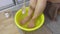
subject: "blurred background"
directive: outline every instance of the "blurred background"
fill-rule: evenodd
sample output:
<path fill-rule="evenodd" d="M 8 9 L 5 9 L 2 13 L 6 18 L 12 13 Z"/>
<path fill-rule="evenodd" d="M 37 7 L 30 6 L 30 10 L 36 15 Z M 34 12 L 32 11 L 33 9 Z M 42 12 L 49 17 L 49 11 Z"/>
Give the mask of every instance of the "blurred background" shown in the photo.
<path fill-rule="evenodd" d="M 60 14 L 59 15 L 57 15 L 57 17 L 56 17 L 56 21 L 50 20 L 49 17 L 47 17 L 47 15 L 45 15 L 45 22 L 44 22 L 44 25 L 40 28 L 37 30 L 33 32 L 25 32 L 17 28 L 14 21 L 14 16 L 17 11 L 23 6 L 24 3 L 23 3 L 23 0 L 0 0 L 0 34 L 29 34 L 30 33 L 30 34 L 33 34 L 34 33 L 34 34 L 38 34 L 39 33 L 39 34 L 60 34 Z M 48 11 L 51 12 L 50 14 L 53 15 L 56 10 L 52 10 L 52 9 L 54 9 L 54 8 L 52 8 L 52 7 L 56 7 L 54 2 L 54 4 L 51 4 L 51 6 L 50 7 L 47 6 L 45 6 L 49 8 L 46 8 Z M 26 0 L 26 6 L 28 6 L 29 5 L 29 0 Z M 60 4 L 59 3 L 56 3 L 59 7 L 60 7 Z M 47 3 L 48 5 L 50 5 L 50 3 Z M 52 10 L 52 11 L 50 11 L 50 10 Z M 52 11 L 54 11 L 53 13 Z M 51 6 L 53 6 L 51 7 Z M 59 5 L 58 5 L 59 4 Z M 51 8 L 51 9 L 50 8 Z M 49 9 L 49 10 L 48 10 Z M 60 10 L 60 9 L 59 9 Z M 59 11 L 60 12 L 60 11 Z M 47 14 L 47 13 L 46 14 Z M 52 14 L 51 14 L 52 13 Z"/>
<path fill-rule="evenodd" d="M 23 0 L 0 0 L 0 10 L 7 9 L 7 8 L 12 7 L 16 5 L 22 4 L 23 2 Z M 28 1 L 30 0 L 26 0 L 26 2 Z"/>

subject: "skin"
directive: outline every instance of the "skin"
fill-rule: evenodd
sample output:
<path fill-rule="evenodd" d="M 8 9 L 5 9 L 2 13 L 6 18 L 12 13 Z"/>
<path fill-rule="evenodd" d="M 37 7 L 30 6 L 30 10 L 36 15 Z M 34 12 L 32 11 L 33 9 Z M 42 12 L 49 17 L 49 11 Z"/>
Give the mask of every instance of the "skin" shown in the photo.
<path fill-rule="evenodd" d="M 28 12 L 28 16 L 26 17 L 22 20 L 21 20 L 20 24 L 21 22 L 22 25 L 26 23 L 28 20 L 29 22 L 28 27 L 31 28 L 35 27 L 35 21 L 38 16 L 42 14 L 45 8 L 46 4 L 46 1 L 48 0 L 30 0 L 30 8 Z M 34 14 L 32 17 L 33 12 Z M 31 7 L 32 7 L 32 8 L 31 9 Z M 31 21 L 29 21 L 29 20 L 30 20 Z"/>
<path fill-rule="evenodd" d="M 37 0 L 37 3 L 35 9 L 34 14 L 32 18 L 29 22 L 28 27 L 31 28 L 35 26 L 35 21 L 38 16 L 42 14 L 46 6 L 46 1 L 48 0 Z"/>
<path fill-rule="evenodd" d="M 30 6 L 33 8 L 29 8 L 28 15 L 28 16 L 24 18 L 24 19 L 19 22 L 24 25 L 26 22 L 30 20 L 34 11 L 33 9 L 36 7 L 36 2 L 38 1 L 34 0 L 30 0 Z"/>

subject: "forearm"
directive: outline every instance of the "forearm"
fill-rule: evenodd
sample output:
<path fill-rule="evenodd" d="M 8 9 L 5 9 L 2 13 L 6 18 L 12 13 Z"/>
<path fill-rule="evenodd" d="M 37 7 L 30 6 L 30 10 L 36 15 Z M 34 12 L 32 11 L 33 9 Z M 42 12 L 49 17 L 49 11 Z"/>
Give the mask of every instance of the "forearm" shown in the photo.
<path fill-rule="evenodd" d="M 36 6 L 36 2 L 38 1 L 35 0 L 30 0 L 30 4 L 29 5 L 30 7 L 28 13 L 29 16 L 33 14 L 31 13 L 33 13 Z"/>
<path fill-rule="evenodd" d="M 35 9 L 37 1 L 38 0 L 30 0 L 30 7 L 31 7 Z"/>

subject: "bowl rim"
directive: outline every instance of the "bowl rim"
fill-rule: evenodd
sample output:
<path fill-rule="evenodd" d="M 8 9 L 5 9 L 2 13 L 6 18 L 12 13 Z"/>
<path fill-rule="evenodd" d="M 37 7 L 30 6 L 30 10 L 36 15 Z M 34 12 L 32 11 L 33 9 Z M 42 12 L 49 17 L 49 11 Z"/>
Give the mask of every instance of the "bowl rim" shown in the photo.
<path fill-rule="evenodd" d="M 14 19 L 15 21 L 16 26 L 20 29 L 24 30 L 25 31 L 33 31 L 41 27 L 44 23 L 44 14 L 42 14 L 43 18 L 42 16 L 42 20 L 39 26 L 34 28 L 28 29 L 22 27 L 17 23 L 16 18 L 17 14 L 22 10 L 20 8 L 15 15 Z M 28 8 L 27 6 L 26 8 Z"/>

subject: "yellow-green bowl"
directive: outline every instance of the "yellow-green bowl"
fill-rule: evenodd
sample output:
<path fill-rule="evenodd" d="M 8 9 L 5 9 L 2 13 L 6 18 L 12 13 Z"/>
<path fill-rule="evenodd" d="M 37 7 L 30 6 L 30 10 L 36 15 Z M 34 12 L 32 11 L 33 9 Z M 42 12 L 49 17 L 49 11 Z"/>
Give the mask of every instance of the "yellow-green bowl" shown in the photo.
<path fill-rule="evenodd" d="M 36 30 L 41 27 L 44 23 L 44 14 L 42 14 L 36 19 L 36 23 L 34 24 L 37 25 L 33 28 L 29 28 L 25 27 L 28 25 L 22 26 L 20 25 L 20 21 L 22 18 L 23 20 L 25 16 L 26 17 L 28 14 L 28 9 L 30 8 L 26 7 L 26 11 L 25 14 L 22 14 L 22 9 L 18 10 L 17 13 L 16 13 L 14 18 L 15 22 L 15 23 L 19 29 L 21 29 L 25 31 L 32 31 Z"/>

